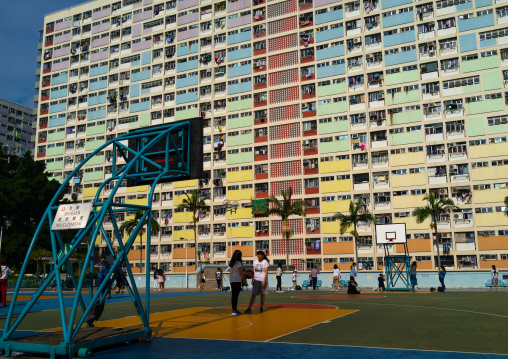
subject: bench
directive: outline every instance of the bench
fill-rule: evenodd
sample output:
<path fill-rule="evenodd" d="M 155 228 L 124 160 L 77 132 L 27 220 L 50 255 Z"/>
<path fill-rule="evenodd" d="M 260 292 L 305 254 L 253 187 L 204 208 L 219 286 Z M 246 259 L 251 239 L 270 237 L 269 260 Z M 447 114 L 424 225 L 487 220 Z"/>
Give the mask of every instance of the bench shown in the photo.
<path fill-rule="evenodd" d="M 504 288 L 508 287 L 508 280 L 500 279 L 498 279 L 499 284 L 499 288 Z M 485 280 L 485 287 L 491 288 L 492 284 L 492 279 L 487 279 L 489 280 Z"/>
<path fill-rule="evenodd" d="M 310 280 L 304 280 L 302 284 L 302 287 L 305 287 L 307 289 L 310 287 L 312 287 L 312 284 L 308 281 Z M 320 288 L 322 285 L 322 280 L 317 280 L 316 284 L 316 288 Z"/>

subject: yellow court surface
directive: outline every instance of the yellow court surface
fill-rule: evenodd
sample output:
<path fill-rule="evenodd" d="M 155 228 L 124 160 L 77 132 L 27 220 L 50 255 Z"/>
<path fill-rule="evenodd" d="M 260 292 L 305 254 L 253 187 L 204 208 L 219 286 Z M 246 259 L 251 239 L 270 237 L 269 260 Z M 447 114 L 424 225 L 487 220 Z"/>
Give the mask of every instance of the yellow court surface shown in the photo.
<path fill-rule="evenodd" d="M 280 305 L 267 306 L 264 313 L 259 313 L 259 309 L 253 308 L 253 314 L 237 316 L 232 316 L 230 308 L 197 307 L 151 314 L 150 318 L 153 335 L 157 337 L 168 337 L 210 339 L 235 340 L 266 341 L 327 321 L 355 312 L 355 310 L 339 310 L 332 306 L 313 306 L 309 304 L 308 308 Z M 139 318 L 134 317 L 96 322 L 96 327 L 141 327 Z"/>

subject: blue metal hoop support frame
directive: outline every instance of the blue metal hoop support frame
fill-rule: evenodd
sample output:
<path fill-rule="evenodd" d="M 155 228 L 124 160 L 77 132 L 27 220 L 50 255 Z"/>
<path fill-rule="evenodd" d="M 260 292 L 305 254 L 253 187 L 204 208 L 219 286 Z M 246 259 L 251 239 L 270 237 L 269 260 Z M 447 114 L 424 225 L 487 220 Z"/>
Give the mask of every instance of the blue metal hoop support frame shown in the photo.
<path fill-rule="evenodd" d="M 62 184 L 48 206 L 38 226 L 27 251 L 19 276 L 20 279 L 25 275 L 32 252 L 45 224 L 49 223 L 53 265 L 51 270 L 31 299 L 26 303 L 17 318 L 13 319 L 22 280 L 17 281 L 7 316 L 0 346 L 7 354 L 12 350 L 45 353 L 74 357 L 81 345 L 75 342 L 78 333 L 95 303 L 104 303 L 108 289 L 114 281 L 122 263 L 125 263 L 130 284 L 127 289 L 143 325 L 143 334 L 149 337 L 151 333 L 149 318 L 150 308 L 150 255 L 148 249 L 151 243 L 151 212 L 153 195 L 157 183 L 161 180 L 176 180 L 190 176 L 190 138 L 191 134 L 189 121 L 179 122 L 142 129 L 125 134 L 107 142 L 87 156 L 70 174 Z M 67 246 L 67 251 L 63 250 L 65 245 L 59 231 L 51 230 L 55 213 L 58 208 L 58 200 L 76 174 L 96 155 L 112 145 L 112 175 L 99 186 L 93 201 L 93 208 L 86 227 L 79 230 Z M 56 283 L 63 341 L 58 345 L 22 343 L 11 339 L 15 331 L 54 279 Z M 146 220 L 147 224 L 145 258 L 146 278 L 146 289 L 144 306 L 137 288 L 127 255 Z M 69 259 L 81 243 L 88 240 L 88 247 L 85 260 L 78 278 L 69 270 L 71 279 L 76 291 L 72 304 L 70 315 L 67 317 L 60 274 L 64 265 L 70 267 Z M 105 238 L 108 250 L 114 259 L 106 278 L 94 293 L 93 288 L 93 266 L 95 242 L 100 233 Z M 114 198 L 123 181 L 128 179 L 151 184 L 147 205 L 139 205 L 115 202 Z M 134 210 L 144 211 L 139 222 L 127 240 L 123 241 L 114 215 Z M 117 181 L 105 202 L 100 200 L 100 194 L 107 184 Z M 91 268 L 89 282 L 90 292 L 87 302 L 81 292 L 84 288 L 88 268 Z M 109 238 L 103 226 L 106 215 L 110 217 L 113 227 L 113 235 Z M 178 159 L 178 169 L 170 168 L 170 155 Z M 150 159 L 149 155 L 156 155 L 165 159 L 162 165 Z M 116 239 L 118 243 L 119 252 L 116 256 L 111 243 Z M 136 148 L 129 148 L 123 141 L 135 140 Z M 125 160 L 125 164 L 117 169 L 119 155 Z M 126 341 L 121 334 L 115 338 L 116 342 Z M 155 146 L 160 149 L 162 143 L 164 150 L 150 151 Z M 152 169 L 151 173 L 147 171 L 147 163 Z M 179 139 L 179 146 L 175 142 L 175 138 Z M 82 312 L 78 317 L 78 306 Z M 108 345 L 113 342 L 103 342 Z"/>

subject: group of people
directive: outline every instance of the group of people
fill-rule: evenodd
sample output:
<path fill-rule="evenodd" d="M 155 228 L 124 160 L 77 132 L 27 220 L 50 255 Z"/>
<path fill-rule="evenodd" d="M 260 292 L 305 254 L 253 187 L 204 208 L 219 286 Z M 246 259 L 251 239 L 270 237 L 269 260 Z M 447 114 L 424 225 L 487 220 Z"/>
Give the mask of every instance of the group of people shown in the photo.
<path fill-rule="evenodd" d="M 120 270 L 118 270 L 115 276 L 115 293 L 118 294 L 123 293 L 127 283 L 127 269 L 125 263 L 123 263 Z M 105 256 L 103 256 L 99 264 L 93 266 L 98 269 L 97 286 L 100 287 L 102 283 L 107 277 L 111 266 L 107 260 Z M 111 292 L 110 288 L 107 288 L 108 295 L 107 299 L 111 299 Z"/>

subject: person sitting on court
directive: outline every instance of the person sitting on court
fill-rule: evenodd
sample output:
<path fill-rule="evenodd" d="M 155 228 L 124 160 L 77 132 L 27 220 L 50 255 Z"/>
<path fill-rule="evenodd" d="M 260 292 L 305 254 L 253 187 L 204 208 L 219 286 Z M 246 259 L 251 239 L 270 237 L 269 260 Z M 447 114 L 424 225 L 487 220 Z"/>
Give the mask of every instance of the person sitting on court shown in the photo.
<path fill-rule="evenodd" d="M 350 276 L 350 280 L 348 283 L 348 288 L 347 293 L 350 294 L 360 294 L 361 290 L 357 289 L 358 285 L 355 280 L 353 276 Z"/>

